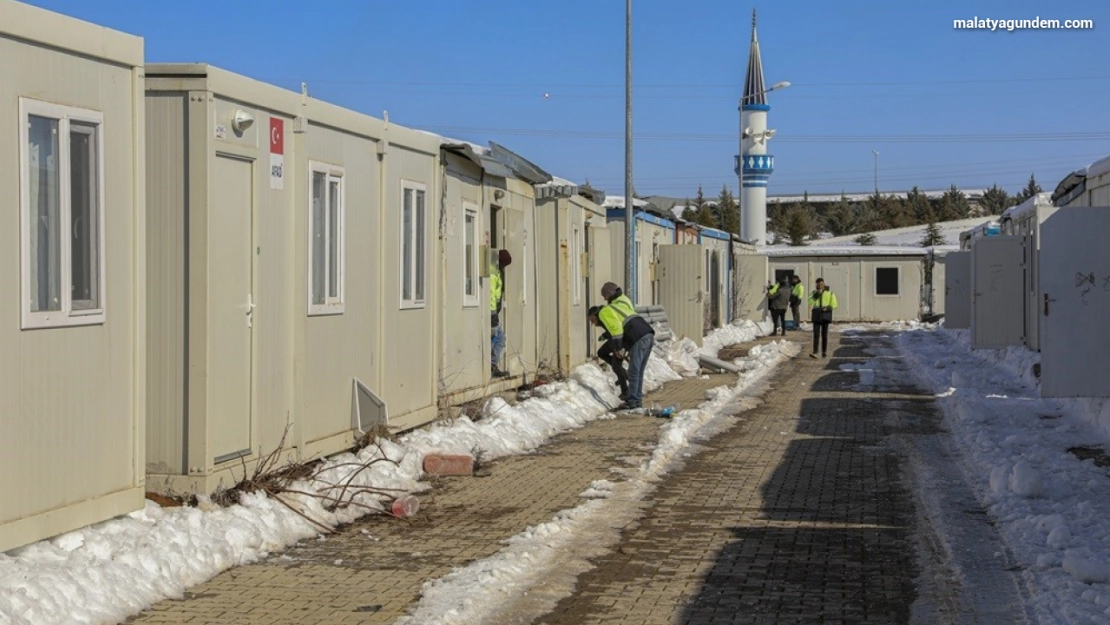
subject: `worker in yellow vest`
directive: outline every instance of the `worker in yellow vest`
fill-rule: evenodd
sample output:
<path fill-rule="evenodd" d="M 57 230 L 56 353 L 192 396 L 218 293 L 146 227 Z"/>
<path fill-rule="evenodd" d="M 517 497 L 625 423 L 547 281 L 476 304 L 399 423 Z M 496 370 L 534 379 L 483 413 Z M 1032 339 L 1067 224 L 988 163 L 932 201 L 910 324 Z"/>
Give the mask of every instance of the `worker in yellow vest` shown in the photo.
<path fill-rule="evenodd" d="M 634 304 L 615 283 L 607 282 L 601 287 L 601 293 L 608 303 L 597 310 L 591 321 L 605 328 L 609 338 L 599 351 L 599 357 L 603 350 L 612 352 L 619 358 L 626 354 L 629 363 L 627 375 L 627 392 L 623 395 L 624 402 L 617 408 L 621 410 L 638 411 L 642 410 L 644 372 L 654 344 L 654 328 L 636 312 Z"/>
<path fill-rule="evenodd" d="M 820 340 L 821 358 L 827 358 L 828 330 L 832 320 L 832 313 L 838 306 L 836 296 L 827 286 L 822 278 L 817 278 L 815 285 L 815 289 L 811 294 L 808 301 L 811 312 L 811 321 L 813 325 L 813 350 L 809 356 L 816 359 Z"/>
<path fill-rule="evenodd" d="M 498 254 L 498 262 L 489 267 L 490 279 L 491 340 L 491 377 L 505 377 L 510 374 L 506 371 L 502 370 L 499 366 L 505 347 L 505 336 L 503 327 L 500 322 L 499 315 L 503 307 L 504 283 L 504 268 L 513 262 L 509 250 L 501 249 Z"/>
<path fill-rule="evenodd" d="M 790 278 L 791 286 L 791 293 L 789 302 L 794 323 L 794 329 L 797 330 L 801 329 L 800 322 L 800 305 L 805 295 L 804 286 L 801 279 L 798 275 L 794 274 Z"/>

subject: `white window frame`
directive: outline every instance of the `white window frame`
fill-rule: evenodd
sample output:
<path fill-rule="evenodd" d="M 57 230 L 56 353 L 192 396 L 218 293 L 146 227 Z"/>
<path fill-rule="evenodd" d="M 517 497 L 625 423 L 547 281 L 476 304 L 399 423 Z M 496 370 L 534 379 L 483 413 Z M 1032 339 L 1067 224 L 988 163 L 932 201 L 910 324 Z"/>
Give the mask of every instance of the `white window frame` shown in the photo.
<path fill-rule="evenodd" d="M 883 297 L 896 298 L 901 296 L 901 267 L 895 266 L 876 266 L 874 269 L 874 286 L 873 291 L 875 297 Z M 880 294 L 878 291 L 878 273 L 880 269 L 894 269 L 897 273 L 896 287 L 898 292 L 893 294 Z"/>
<path fill-rule="evenodd" d="M 309 316 L 336 315 L 345 313 L 345 216 L 346 198 L 345 169 L 341 166 L 310 160 L 307 185 L 308 203 L 307 219 L 308 227 L 306 298 Z M 316 174 L 324 174 L 326 201 L 324 217 L 325 241 L 323 278 L 324 282 L 324 303 L 313 303 L 313 279 L 314 273 L 313 242 L 313 187 Z M 330 191 L 333 183 L 338 183 L 339 191 L 337 214 L 337 241 L 332 241 L 328 235 L 330 231 Z M 333 245 L 337 246 L 337 295 L 329 294 L 330 274 L 330 258 Z"/>
<path fill-rule="evenodd" d="M 462 247 L 464 267 L 463 276 L 463 304 L 464 308 L 480 307 L 481 293 L 479 258 L 479 210 L 477 205 L 463 202 L 464 213 L 463 226 L 463 243 Z M 473 239 L 472 248 L 468 256 L 466 248 L 467 242 L 467 218 L 472 218 L 471 226 L 473 230 Z M 467 293 L 466 273 L 468 267 L 472 276 L 471 293 Z"/>
<path fill-rule="evenodd" d="M 102 112 L 40 101 L 21 97 L 19 101 L 19 165 L 20 185 L 21 329 L 66 327 L 102 324 L 106 321 L 107 286 L 106 281 L 104 121 Z M 61 298 L 60 309 L 55 311 L 31 311 L 31 272 L 30 241 L 31 234 L 29 120 L 30 115 L 58 121 L 59 233 L 59 284 Z M 72 208 L 70 134 L 72 121 L 94 126 L 96 142 L 96 183 L 97 221 L 95 228 L 97 239 L 97 280 L 98 308 L 74 309 L 72 298 L 72 244 L 71 212 Z"/>
<path fill-rule="evenodd" d="M 398 257 L 402 259 L 398 264 L 400 309 L 422 309 L 426 307 L 428 285 L 427 280 L 427 261 L 428 245 L 427 234 L 428 212 L 428 199 L 427 186 L 423 183 L 407 180 L 401 180 L 400 200 L 399 239 L 400 245 Z M 413 214 L 413 241 L 410 247 L 413 284 L 411 286 L 411 297 L 405 298 L 405 271 L 404 267 L 405 241 L 405 190 L 414 191 Z M 417 243 L 418 237 L 423 241 L 424 258 L 422 276 L 424 291 L 423 297 L 416 296 L 418 256 L 417 251 L 418 247 Z M 416 193 L 422 193 L 424 197 L 423 207 L 424 213 L 424 228 L 418 232 L 416 214 L 417 205 L 415 201 Z"/>
<path fill-rule="evenodd" d="M 582 264 L 581 244 L 580 242 L 581 230 L 576 224 L 572 229 L 571 250 L 571 279 L 573 283 L 572 289 L 573 299 L 573 305 L 580 305 L 581 300 Z"/>

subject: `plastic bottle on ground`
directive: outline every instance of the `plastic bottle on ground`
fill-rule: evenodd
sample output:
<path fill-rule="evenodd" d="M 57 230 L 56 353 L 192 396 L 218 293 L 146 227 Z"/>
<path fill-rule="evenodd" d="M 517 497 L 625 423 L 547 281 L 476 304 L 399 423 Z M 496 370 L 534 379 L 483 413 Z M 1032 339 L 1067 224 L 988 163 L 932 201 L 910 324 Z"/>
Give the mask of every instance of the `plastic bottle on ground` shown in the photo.
<path fill-rule="evenodd" d="M 395 500 L 392 504 L 391 511 L 393 515 L 399 518 L 407 518 L 412 516 L 419 510 L 419 500 L 413 495 L 409 494 L 405 494 Z"/>

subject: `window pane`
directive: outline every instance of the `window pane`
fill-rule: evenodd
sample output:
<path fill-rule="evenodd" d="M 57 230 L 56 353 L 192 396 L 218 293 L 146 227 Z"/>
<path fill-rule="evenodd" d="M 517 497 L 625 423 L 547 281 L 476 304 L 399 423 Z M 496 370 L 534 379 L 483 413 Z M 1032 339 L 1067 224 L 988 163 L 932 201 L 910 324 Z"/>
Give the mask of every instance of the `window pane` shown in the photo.
<path fill-rule="evenodd" d="M 28 121 L 29 235 L 30 308 L 32 312 L 61 310 L 61 279 L 60 232 L 61 228 L 59 154 L 59 121 L 30 115 Z"/>
<path fill-rule="evenodd" d="M 416 217 L 415 240 L 415 249 L 416 253 L 415 262 L 415 299 L 419 301 L 424 301 L 425 247 L 425 220 L 424 191 L 417 190 L 415 193 L 416 197 Z"/>
<path fill-rule="evenodd" d="M 471 212 L 467 211 L 465 215 L 465 221 L 464 232 L 465 240 L 464 259 L 465 267 L 464 271 L 465 291 L 465 295 L 470 296 L 475 296 L 475 260 L 474 256 L 475 252 L 475 214 Z"/>
<path fill-rule="evenodd" d="M 338 180 L 331 180 L 329 187 L 329 213 L 328 217 L 329 227 L 329 234 L 328 247 L 329 253 L 328 276 L 328 296 L 332 298 L 339 298 L 339 265 L 341 245 L 339 227 L 340 220 L 339 209 L 340 196 L 339 189 L 340 184 Z"/>
<path fill-rule="evenodd" d="M 403 190 L 402 224 L 403 228 L 402 233 L 402 299 L 408 301 L 412 299 L 412 251 L 413 221 L 412 190 L 407 188 Z"/>
<path fill-rule="evenodd" d="M 876 268 L 876 295 L 899 295 L 899 269 L 895 267 L 893 268 Z"/>
<path fill-rule="evenodd" d="M 73 310 L 87 310 L 100 308 L 98 288 L 99 270 L 99 221 L 98 156 L 96 127 L 88 124 L 72 123 L 70 134 L 70 183 L 71 205 L 70 216 L 72 241 L 71 258 L 71 297 Z"/>
<path fill-rule="evenodd" d="M 311 304 L 325 304 L 326 230 L 326 174 L 318 172 L 312 172 L 312 202 L 311 255 L 310 259 L 311 267 Z"/>

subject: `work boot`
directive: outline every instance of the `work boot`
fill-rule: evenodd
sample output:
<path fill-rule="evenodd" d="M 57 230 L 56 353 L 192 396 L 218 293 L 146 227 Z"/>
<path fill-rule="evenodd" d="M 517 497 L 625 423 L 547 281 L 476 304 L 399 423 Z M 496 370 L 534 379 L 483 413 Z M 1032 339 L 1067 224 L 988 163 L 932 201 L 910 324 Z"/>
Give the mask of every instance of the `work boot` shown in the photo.
<path fill-rule="evenodd" d="M 509 377 L 509 372 L 500 370 L 497 366 L 491 366 L 491 376 L 495 378 Z"/>

